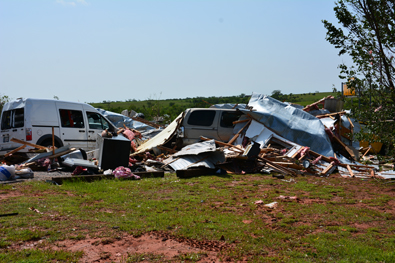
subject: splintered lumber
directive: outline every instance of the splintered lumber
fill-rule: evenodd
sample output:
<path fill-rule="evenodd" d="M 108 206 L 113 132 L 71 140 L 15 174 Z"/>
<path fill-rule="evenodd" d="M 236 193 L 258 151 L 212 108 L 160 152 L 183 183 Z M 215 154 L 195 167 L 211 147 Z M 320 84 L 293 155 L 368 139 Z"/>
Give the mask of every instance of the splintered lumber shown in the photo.
<path fill-rule="evenodd" d="M 256 158 L 266 163 L 266 165 L 267 165 L 272 168 L 280 171 L 285 174 L 290 174 L 294 176 L 297 175 L 295 172 L 282 166 L 275 163 L 265 158 L 258 157 Z"/>
<path fill-rule="evenodd" d="M 250 119 L 243 119 L 245 120 L 240 120 L 232 122 L 233 124 L 234 125 L 240 123 L 242 123 L 250 121 Z"/>
<path fill-rule="evenodd" d="M 27 145 L 23 145 L 9 152 L 4 155 L 6 157 L 12 155 L 12 154 L 21 150 L 25 148 L 26 146 Z"/>
<path fill-rule="evenodd" d="M 141 122 L 147 125 L 158 129 L 158 128 L 163 127 L 165 126 L 161 125 L 151 122 L 139 117 L 131 117 L 132 120 L 133 118 L 133 120 Z"/>
<path fill-rule="evenodd" d="M 322 175 L 326 175 L 331 173 L 336 167 L 335 162 L 331 162 L 321 173 Z"/>
<path fill-rule="evenodd" d="M 305 168 L 301 165 L 296 164 L 291 162 L 278 162 L 276 161 L 272 163 L 280 165 L 284 167 L 291 168 L 299 170 L 304 170 Z"/>
<path fill-rule="evenodd" d="M 249 120 L 242 129 L 240 129 L 228 143 L 230 144 L 234 144 L 233 143 L 238 137 L 241 133 L 242 132 L 250 125 L 251 121 L 252 120 Z"/>
<path fill-rule="evenodd" d="M 295 158 L 296 158 L 296 157 L 304 148 L 305 147 L 301 147 L 290 157 Z"/>
<path fill-rule="evenodd" d="M 328 96 L 323 98 L 319 100 L 318 101 L 306 106 L 303 110 L 304 111 L 308 111 L 317 106 L 318 104 L 323 103 L 324 103 L 326 99 L 330 99 L 334 98 L 334 97 L 330 95 Z"/>
<path fill-rule="evenodd" d="M 33 147 L 39 149 L 47 150 L 49 148 L 42 146 L 31 143 L 27 142 L 14 138 L 12 138 L 11 141 L 22 144 Z"/>
<path fill-rule="evenodd" d="M 173 153 L 171 154 L 177 153 L 177 150 L 169 148 L 162 146 L 158 146 L 156 147 L 166 152 Z"/>
<path fill-rule="evenodd" d="M 227 146 L 239 151 L 240 152 L 244 152 L 244 150 L 237 147 L 237 146 L 227 143 L 222 142 L 215 140 L 214 140 L 216 144 L 223 146 Z M 213 140 L 213 139 L 208 138 L 201 136 L 200 139 L 204 141 Z"/>
<path fill-rule="evenodd" d="M 342 115 L 347 113 L 345 111 L 341 111 L 341 112 L 330 113 L 328 114 L 319 115 L 315 116 L 318 118 L 322 118 L 334 116 L 338 114 Z"/>
<path fill-rule="evenodd" d="M 354 173 L 353 173 L 351 168 L 350 165 L 347 165 L 347 169 L 349 172 L 351 176 L 351 177 L 355 177 Z"/>

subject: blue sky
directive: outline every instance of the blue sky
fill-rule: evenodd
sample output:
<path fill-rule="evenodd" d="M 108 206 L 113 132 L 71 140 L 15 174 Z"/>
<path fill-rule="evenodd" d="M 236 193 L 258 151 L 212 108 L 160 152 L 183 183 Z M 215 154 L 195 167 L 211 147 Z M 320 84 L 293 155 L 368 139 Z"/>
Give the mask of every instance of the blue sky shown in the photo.
<path fill-rule="evenodd" d="M 63 100 L 86 102 L 135 100 L 181 98 L 203 96 L 230 96 L 255 92 L 270 95 L 273 90 L 280 90 L 284 93 L 302 93 L 320 91 L 332 91 L 333 85 L 339 89 L 340 83 L 338 66 L 345 58 L 337 56 L 337 50 L 325 40 L 326 31 L 321 20 L 336 22 L 333 9 L 335 0 L 242 0 L 238 1 L 196 0 L 171 1 L 137 0 L 35 0 L 0 0 L 0 93 L 14 99 L 19 97 L 50 98 L 56 96 Z"/>

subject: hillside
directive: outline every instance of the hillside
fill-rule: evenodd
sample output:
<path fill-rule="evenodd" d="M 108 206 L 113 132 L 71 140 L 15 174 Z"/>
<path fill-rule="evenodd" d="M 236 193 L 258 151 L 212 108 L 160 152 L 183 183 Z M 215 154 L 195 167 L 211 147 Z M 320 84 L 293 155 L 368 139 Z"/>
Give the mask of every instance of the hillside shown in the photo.
<path fill-rule="evenodd" d="M 221 97 L 201 97 L 178 99 L 157 100 L 153 99 L 149 99 L 141 101 L 140 100 L 128 99 L 124 101 L 104 101 L 100 103 L 88 103 L 96 108 L 100 108 L 114 112 L 120 113 L 123 109 L 132 110 L 143 113 L 146 119 L 151 120 L 156 116 L 169 115 L 168 119 L 172 120 L 183 111 L 188 108 L 194 108 L 198 107 L 202 108 L 206 108 L 213 104 L 232 103 L 248 103 L 250 95 L 241 94 L 237 96 Z M 272 93 L 272 97 L 273 97 L 282 101 L 287 101 L 305 106 L 314 102 L 324 97 L 331 95 L 336 96 L 338 93 L 330 92 L 321 92 L 297 94 L 282 94 L 279 90 Z"/>

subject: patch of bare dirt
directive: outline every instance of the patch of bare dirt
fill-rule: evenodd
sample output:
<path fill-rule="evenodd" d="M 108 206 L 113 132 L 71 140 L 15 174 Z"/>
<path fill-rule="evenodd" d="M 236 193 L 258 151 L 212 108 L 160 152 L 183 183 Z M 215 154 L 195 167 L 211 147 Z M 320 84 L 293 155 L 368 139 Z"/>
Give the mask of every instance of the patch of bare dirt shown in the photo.
<path fill-rule="evenodd" d="M 169 261 L 174 262 L 180 262 L 185 257 L 189 255 L 196 255 L 200 258 L 199 262 L 221 262 L 217 254 L 220 250 L 228 247 L 225 242 L 205 241 L 198 241 L 189 239 L 177 238 L 173 238 L 164 233 L 152 232 L 135 238 L 131 235 L 124 235 L 123 237 L 115 239 L 103 238 L 92 238 L 88 236 L 84 239 L 80 240 L 66 240 L 57 242 L 53 244 L 47 244 L 42 240 L 20 244 L 19 247 L 13 247 L 13 249 L 29 249 L 38 248 L 42 249 L 63 250 L 73 252 L 83 251 L 84 255 L 79 262 L 126 262 L 126 259 L 131 255 L 154 255 L 161 256 L 159 262 Z M 139 262 L 153 262 L 147 259 Z"/>

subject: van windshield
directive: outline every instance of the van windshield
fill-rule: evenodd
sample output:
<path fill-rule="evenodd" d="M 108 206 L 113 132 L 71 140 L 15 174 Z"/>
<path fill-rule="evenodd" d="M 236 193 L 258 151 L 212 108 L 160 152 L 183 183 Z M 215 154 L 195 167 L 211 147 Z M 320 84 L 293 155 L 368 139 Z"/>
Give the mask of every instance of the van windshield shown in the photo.
<path fill-rule="evenodd" d="M 109 129 L 110 127 L 110 125 L 100 114 L 92 112 L 87 112 L 88 121 L 89 125 L 89 129 L 98 129 L 102 130 Z"/>
<path fill-rule="evenodd" d="M 4 111 L 2 116 L 1 123 L 1 129 L 3 130 L 7 129 L 24 127 L 24 108 L 19 108 L 21 109 L 15 109 L 7 111 Z"/>

